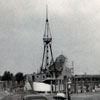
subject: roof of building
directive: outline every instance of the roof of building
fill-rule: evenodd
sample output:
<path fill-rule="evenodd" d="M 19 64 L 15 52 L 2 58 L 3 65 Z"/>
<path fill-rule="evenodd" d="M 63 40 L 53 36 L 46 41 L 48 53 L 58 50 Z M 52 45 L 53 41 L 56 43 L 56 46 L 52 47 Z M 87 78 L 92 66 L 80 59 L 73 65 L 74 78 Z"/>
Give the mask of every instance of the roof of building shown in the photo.
<path fill-rule="evenodd" d="M 89 74 L 85 74 L 87 75 L 84 74 L 82 75 L 75 75 L 74 79 L 75 78 L 90 78 L 95 77 L 95 78 L 99 77 L 100 79 L 100 75 L 98 74 L 91 75 Z"/>

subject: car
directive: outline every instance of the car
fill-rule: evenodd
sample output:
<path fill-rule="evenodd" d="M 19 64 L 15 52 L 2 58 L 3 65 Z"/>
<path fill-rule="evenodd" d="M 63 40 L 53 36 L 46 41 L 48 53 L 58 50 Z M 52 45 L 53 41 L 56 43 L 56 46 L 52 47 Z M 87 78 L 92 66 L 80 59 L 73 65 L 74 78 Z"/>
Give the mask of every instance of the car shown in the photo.
<path fill-rule="evenodd" d="M 35 94 L 27 95 L 22 99 L 25 100 L 67 100 L 67 98 L 66 98 L 64 93 L 57 93 L 57 95 L 45 94 Z"/>
<path fill-rule="evenodd" d="M 37 95 L 30 94 L 32 95 L 28 95 L 24 96 L 23 100 L 55 100 L 52 95 L 47 95 L 35 94 Z"/>

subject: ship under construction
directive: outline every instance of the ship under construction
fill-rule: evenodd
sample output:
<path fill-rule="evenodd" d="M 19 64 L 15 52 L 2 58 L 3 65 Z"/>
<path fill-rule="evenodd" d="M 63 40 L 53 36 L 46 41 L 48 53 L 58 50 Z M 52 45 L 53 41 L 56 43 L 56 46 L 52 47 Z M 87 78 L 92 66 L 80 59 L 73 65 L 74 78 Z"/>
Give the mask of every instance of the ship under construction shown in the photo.
<path fill-rule="evenodd" d="M 42 63 L 40 69 L 37 73 L 35 71 L 32 75 L 33 82 L 40 82 L 48 84 L 53 84 L 51 85 L 55 87 L 52 89 L 52 93 L 54 91 L 66 91 L 66 82 L 69 77 L 72 77 L 72 68 L 68 68 L 66 62 L 67 64 L 67 58 L 63 55 L 62 54 L 55 58 L 57 59 L 54 60 L 52 48 L 52 37 L 50 28 L 49 24 L 48 13 L 48 8 L 46 5 L 46 13 L 45 28 L 43 37 L 43 41 L 44 47 L 43 52 Z"/>

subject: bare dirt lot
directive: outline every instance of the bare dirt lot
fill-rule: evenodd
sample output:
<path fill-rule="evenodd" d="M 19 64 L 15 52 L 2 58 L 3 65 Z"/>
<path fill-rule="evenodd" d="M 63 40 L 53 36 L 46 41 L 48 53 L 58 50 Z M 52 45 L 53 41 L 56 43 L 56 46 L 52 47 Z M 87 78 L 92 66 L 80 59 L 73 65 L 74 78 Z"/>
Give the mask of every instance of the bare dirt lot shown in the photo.
<path fill-rule="evenodd" d="M 71 96 L 71 100 L 100 100 L 100 93 L 86 93 L 82 94 L 72 94 Z M 7 96 L 1 100 L 22 100 L 22 99 L 25 94 L 12 94 L 8 96 Z"/>

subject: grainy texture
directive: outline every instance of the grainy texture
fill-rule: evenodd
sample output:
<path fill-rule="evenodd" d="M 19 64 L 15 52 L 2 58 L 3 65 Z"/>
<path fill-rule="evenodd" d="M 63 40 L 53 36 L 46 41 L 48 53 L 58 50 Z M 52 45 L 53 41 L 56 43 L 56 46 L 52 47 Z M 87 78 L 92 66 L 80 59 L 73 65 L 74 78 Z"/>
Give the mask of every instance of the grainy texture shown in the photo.
<path fill-rule="evenodd" d="M 3 98 L 2 100 L 21 100 L 21 96 L 18 94 L 13 94 L 15 95 L 10 95 Z"/>
<path fill-rule="evenodd" d="M 22 100 L 22 99 L 26 94 L 30 94 L 29 93 L 23 92 L 21 93 L 14 93 L 7 96 L 2 99 L 3 100 Z"/>
<path fill-rule="evenodd" d="M 73 94 L 72 96 L 72 100 L 100 100 L 100 93 L 89 93 L 85 94 L 86 93 L 82 94 Z"/>
<path fill-rule="evenodd" d="M 71 100 L 100 100 L 100 93 L 93 93 L 95 94 L 91 93 L 87 93 L 89 94 L 74 94 L 71 96 Z M 3 100 L 22 100 L 22 97 L 26 94 L 12 94 L 14 95 L 10 95 L 2 99 Z"/>

